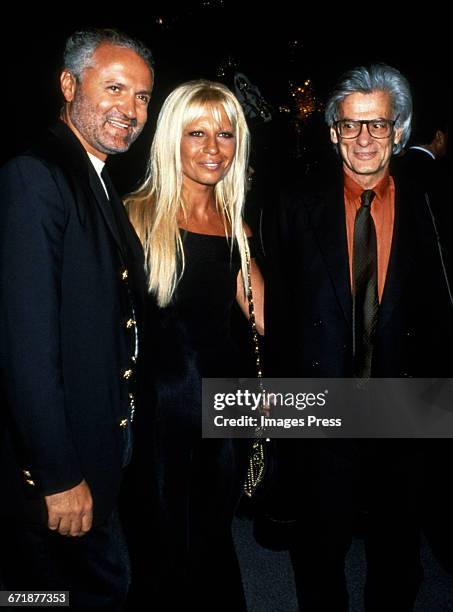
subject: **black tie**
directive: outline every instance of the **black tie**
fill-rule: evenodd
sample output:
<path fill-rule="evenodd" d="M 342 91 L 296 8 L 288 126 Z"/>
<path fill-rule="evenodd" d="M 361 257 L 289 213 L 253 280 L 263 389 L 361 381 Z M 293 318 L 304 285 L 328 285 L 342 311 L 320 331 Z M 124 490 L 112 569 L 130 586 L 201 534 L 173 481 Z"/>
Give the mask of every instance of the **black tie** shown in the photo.
<path fill-rule="evenodd" d="M 371 367 L 374 337 L 379 307 L 377 281 L 377 246 L 375 226 L 371 213 L 371 204 L 375 194 L 373 190 L 364 190 L 361 196 L 361 206 L 356 215 L 354 229 L 353 254 L 353 332 L 354 354 L 354 370 L 356 377 L 367 378 L 371 375 Z"/>
<path fill-rule="evenodd" d="M 113 214 L 117 231 L 121 241 L 123 249 L 126 253 L 126 246 L 127 244 L 124 229 L 124 219 L 125 213 L 123 205 L 117 193 L 111 180 L 106 167 L 104 166 L 101 175 L 108 193 L 108 197 Z"/>

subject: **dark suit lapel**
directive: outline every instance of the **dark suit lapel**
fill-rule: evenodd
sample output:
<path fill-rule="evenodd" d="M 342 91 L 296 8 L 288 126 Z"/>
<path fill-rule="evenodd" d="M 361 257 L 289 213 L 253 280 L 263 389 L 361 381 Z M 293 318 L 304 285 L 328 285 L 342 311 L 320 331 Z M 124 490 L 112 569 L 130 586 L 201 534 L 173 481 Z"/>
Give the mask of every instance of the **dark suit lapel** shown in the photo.
<path fill-rule="evenodd" d="M 321 201 L 313 212 L 312 217 L 313 230 L 329 276 L 334 288 L 340 306 L 348 324 L 352 325 L 352 303 L 346 228 L 343 185 L 339 180 L 321 196 Z"/>
<path fill-rule="evenodd" d="M 115 217 L 119 225 L 119 229 L 120 237 L 123 242 L 125 248 L 128 252 L 131 259 L 139 259 L 142 263 L 143 257 L 143 252 L 141 243 L 130 221 L 123 203 L 116 190 L 107 171 L 104 178 L 110 199 L 110 206 L 114 209 Z"/>
<path fill-rule="evenodd" d="M 378 330 L 382 328 L 387 324 L 394 309 L 403 294 L 407 277 L 415 265 L 415 250 L 416 230 L 414 220 L 415 214 L 408 196 L 403 194 L 395 181 L 395 218 L 390 258 L 382 300 L 379 309 Z"/>
<path fill-rule="evenodd" d="M 123 257 L 125 256 L 124 249 L 122 245 L 111 206 L 95 169 L 81 143 L 65 123 L 59 121 L 50 129 L 50 133 L 56 140 L 48 151 L 49 156 L 55 155 L 55 161 L 63 169 L 76 197 L 77 205 L 80 206 L 86 200 L 90 202 L 94 201 L 99 208 L 106 223 Z M 79 210 L 79 215 L 83 218 L 85 214 L 83 210 Z M 80 197 L 82 191 L 85 197 Z"/>
<path fill-rule="evenodd" d="M 115 218 L 113 212 L 111 203 L 107 197 L 101 181 L 93 166 L 92 168 L 89 168 L 89 181 L 92 193 L 108 227 L 114 238 L 116 243 L 124 258 L 126 254 L 124 250 L 124 246 L 120 236 Z"/>
<path fill-rule="evenodd" d="M 83 227 L 90 211 L 100 210 L 101 216 L 100 223 L 104 222 L 107 229 L 118 248 L 119 264 L 123 268 L 128 268 L 134 280 L 130 285 L 136 296 L 137 301 L 135 305 L 138 311 L 142 311 L 144 307 L 145 285 L 143 253 L 139 240 L 132 227 L 122 204 L 120 205 L 127 243 L 123 244 L 114 215 L 113 210 L 94 167 L 81 143 L 64 122 L 58 121 L 47 133 L 45 139 L 35 148 L 35 154 L 56 164 L 61 169 L 69 186 L 73 192 L 76 211 L 81 226 Z M 115 197 L 118 197 L 114 189 Z"/>
<path fill-rule="evenodd" d="M 102 175 L 109 195 L 108 208 L 114 219 L 114 227 L 118 232 L 124 258 L 128 268 L 134 280 L 131 286 L 132 290 L 135 294 L 135 305 L 139 310 L 143 299 L 142 288 L 144 292 L 145 285 L 144 268 L 144 256 L 142 247 L 139 239 L 134 229 L 131 224 L 122 201 L 118 195 L 107 170 Z"/>

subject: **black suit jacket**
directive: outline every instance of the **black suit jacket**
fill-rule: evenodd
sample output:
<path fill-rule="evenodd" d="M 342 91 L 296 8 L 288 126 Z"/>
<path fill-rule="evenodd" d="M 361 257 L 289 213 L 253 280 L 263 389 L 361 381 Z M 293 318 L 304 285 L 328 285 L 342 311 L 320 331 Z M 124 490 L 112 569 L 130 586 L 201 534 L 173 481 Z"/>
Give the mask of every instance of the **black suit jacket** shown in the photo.
<path fill-rule="evenodd" d="M 429 190 L 435 187 L 437 174 L 436 167 L 437 162 L 427 151 L 418 149 L 409 148 L 401 158 L 395 159 L 393 165 L 394 169 L 397 173 L 402 172 L 408 180 L 415 182 L 424 190 Z"/>
<path fill-rule="evenodd" d="M 10 161 L 0 172 L 1 208 L 0 243 L 0 352 L 2 384 L 6 402 L 1 417 L 1 444 L 0 455 L 3 493 L 2 513 L 25 514 L 32 519 L 45 518 L 43 495 L 65 490 L 86 479 L 94 497 L 94 521 L 99 523 L 110 513 L 116 502 L 131 425 L 125 421 L 130 411 L 130 395 L 137 365 L 132 360 L 135 344 L 135 319 L 140 330 L 145 288 L 141 245 L 123 210 L 120 232 L 100 181 L 83 147 L 66 125 L 59 122 L 41 143 L 26 154 Z"/>
<path fill-rule="evenodd" d="M 342 173 L 296 190 L 284 199 L 269 222 L 266 231 L 267 280 L 266 301 L 266 352 L 269 375 L 305 377 L 350 377 L 353 373 L 352 344 L 352 304 L 346 231 Z M 450 376 L 453 362 L 449 354 L 453 322 L 452 310 L 441 265 L 433 224 L 422 193 L 399 181 L 395 181 L 395 218 L 390 260 L 379 315 L 373 359 L 372 375 L 381 377 Z"/>
<path fill-rule="evenodd" d="M 434 160 L 427 151 L 411 148 L 400 158 L 395 158 L 393 169 L 397 177 L 406 182 L 416 184 L 428 199 L 436 224 L 443 250 L 445 262 L 450 279 L 450 284 L 453 285 L 453 251 L 451 238 L 453 229 L 453 200 L 450 188 L 450 176 L 443 160 Z"/>

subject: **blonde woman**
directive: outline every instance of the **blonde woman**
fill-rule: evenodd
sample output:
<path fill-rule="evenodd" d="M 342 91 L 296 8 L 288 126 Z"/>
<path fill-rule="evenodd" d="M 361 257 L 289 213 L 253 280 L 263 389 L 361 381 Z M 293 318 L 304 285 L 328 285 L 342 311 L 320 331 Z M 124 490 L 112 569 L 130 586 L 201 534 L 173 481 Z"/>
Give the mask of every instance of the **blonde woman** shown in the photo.
<path fill-rule="evenodd" d="M 247 448 L 237 440 L 201 440 L 201 376 L 221 377 L 240 375 L 238 364 L 242 360 L 231 336 L 230 317 L 235 300 L 248 317 L 248 304 L 244 289 L 247 278 L 246 258 L 250 242 L 250 231 L 243 220 L 249 147 L 249 133 L 241 106 L 228 88 L 221 84 L 203 80 L 182 84 L 167 97 L 159 116 L 146 177 L 139 189 L 127 198 L 127 208 L 144 248 L 150 301 L 156 303 L 162 318 L 162 341 L 149 337 L 149 374 L 155 376 L 154 444 L 152 461 L 158 502 L 157 535 L 151 544 L 159 561 L 153 571 L 156 595 L 160 609 L 192 604 L 201 609 L 241 611 L 246 609 L 231 532 L 231 522 L 240 494 L 247 463 Z M 251 271 L 257 327 L 263 333 L 263 282 L 252 252 Z"/>

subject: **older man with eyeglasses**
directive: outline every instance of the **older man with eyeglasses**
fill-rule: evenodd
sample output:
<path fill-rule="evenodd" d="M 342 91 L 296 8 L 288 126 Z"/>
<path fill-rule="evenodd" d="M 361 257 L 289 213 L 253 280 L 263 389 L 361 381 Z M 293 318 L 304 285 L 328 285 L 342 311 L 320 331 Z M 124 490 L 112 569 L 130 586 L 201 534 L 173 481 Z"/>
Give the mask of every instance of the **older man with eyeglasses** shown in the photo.
<path fill-rule="evenodd" d="M 269 376 L 317 378 L 391 378 L 452 376 L 451 359 L 446 359 L 446 351 L 450 345 L 453 316 L 431 217 L 422 193 L 392 177 L 389 168 L 392 155 L 400 152 L 409 138 L 413 105 L 408 82 L 397 69 L 381 64 L 351 70 L 342 76 L 326 105 L 325 116 L 341 165 L 332 177 L 326 174 L 285 197 L 268 227 L 267 346 Z M 306 612 L 345 612 L 350 609 L 344 567 L 358 513 L 362 515 L 367 563 L 365 606 L 367 612 L 412 611 L 422 576 L 419 552 L 418 497 L 422 467 L 420 452 L 424 446 L 416 440 L 385 439 L 310 439 L 293 445 L 293 483 L 299 526 L 290 548 L 300 606 Z"/>

